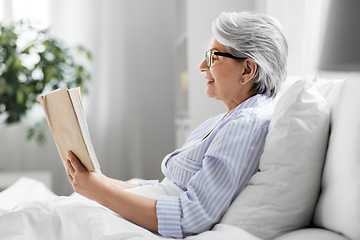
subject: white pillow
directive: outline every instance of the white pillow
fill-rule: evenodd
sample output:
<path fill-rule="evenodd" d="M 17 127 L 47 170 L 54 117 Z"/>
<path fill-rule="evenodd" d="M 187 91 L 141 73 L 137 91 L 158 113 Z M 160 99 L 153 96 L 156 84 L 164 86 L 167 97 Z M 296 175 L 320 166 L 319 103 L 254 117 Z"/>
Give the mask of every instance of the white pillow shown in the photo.
<path fill-rule="evenodd" d="M 341 86 L 344 80 L 345 79 L 335 79 L 329 80 L 316 77 L 314 79 L 314 84 L 316 87 L 319 93 L 327 100 L 328 100 L 329 96 L 332 95 L 332 91 L 334 91 Z M 330 108 L 331 110 L 331 107 Z"/>
<path fill-rule="evenodd" d="M 287 232 L 304 226 L 310 223 L 319 194 L 321 174 L 327 145 L 330 114 L 328 104 L 309 80 L 300 80 L 291 85 L 278 101 L 269 128 L 269 132 L 265 144 L 264 151 L 260 160 L 259 171 L 250 179 L 249 183 L 231 205 L 221 222 L 239 227 L 263 239 L 271 239 Z"/>
<path fill-rule="evenodd" d="M 331 108 L 331 134 L 329 140 L 329 145 L 322 180 L 322 191 L 316 209 L 314 217 L 314 223 L 318 226 L 326 228 L 343 234 L 349 238 L 356 240 L 360 240 L 360 96 L 359 92 L 360 86 L 360 74 L 351 76 L 343 82 L 342 87 L 329 95 L 329 101 Z"/>

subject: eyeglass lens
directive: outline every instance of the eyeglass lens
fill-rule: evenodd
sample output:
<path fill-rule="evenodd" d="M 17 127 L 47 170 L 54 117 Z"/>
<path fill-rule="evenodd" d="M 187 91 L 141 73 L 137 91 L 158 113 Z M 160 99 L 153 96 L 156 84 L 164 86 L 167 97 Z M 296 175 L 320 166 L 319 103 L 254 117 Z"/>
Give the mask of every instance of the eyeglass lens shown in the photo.
<path fill-rule="evenodd" d="M 212 52 L 211 51 L 207 51 L 205 54 L 205 56 L 207 67 L 210 67 L 212 63 Z"/>

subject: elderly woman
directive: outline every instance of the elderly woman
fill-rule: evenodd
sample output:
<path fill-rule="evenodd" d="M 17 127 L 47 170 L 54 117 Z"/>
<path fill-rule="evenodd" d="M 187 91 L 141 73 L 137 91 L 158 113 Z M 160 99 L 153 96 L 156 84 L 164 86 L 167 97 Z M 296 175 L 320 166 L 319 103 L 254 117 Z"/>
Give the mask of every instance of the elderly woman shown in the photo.
<path fill-rule="evenodd" d="M 99 172 L 87 172 L 72 152 L 68 151 L 68 159 L 65 164 L 70 182 L 76 192 L 105 206 L 129 220 L 139 225 L 162 235 L 180 238 L 208 230 L 219 221 L 234 199 L 246 185 L 253 174 L 258 171 L 258 167 L 274 106 L 272 102 L 286 76 L 287 43 L 286 38 L 278 22 L 271 17 L 253 13 L 243 12 L 241 13 L 223 13 L 213 23 L 213 36 L 209 49 L 205 54 L 205 59 L 200 66 L 200 71 L 206 76 L 206 96 L 222 101 L 228 109 L 226 113 L 208 120 L 199 126 L 189 137 L 183 147 L 166 156 L 162 163 L 161 168 L 165 177 L 162 182 L 146 181 L 141 186 L 108 178 Z"/>

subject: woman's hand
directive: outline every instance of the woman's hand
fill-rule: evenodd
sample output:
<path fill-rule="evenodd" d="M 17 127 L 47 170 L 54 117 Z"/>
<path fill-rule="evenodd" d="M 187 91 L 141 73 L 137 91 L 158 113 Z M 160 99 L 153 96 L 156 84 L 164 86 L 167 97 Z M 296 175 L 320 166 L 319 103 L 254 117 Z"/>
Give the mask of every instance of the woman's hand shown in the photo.
<path fill-rule="evenodd" d="M 89 172 L 81 163 L 74 153 L 70 151 L 67 152 L 68 159 L 64 162 L 65 168 L 67 172 L 68 178 L 75 192 L 76 192 L 90 199 L 97 201 L 99 196 L 101 196 L 101 191 L 104 191 L 109 184 L 110 184 L 110 180 L 106 176 L 99 172 L 95 171 Z"/>
<path fill-rule="evenodd" d="M 73 187 L 74 191 L 90 199 L 95 201 L 104 206 L 119 214 L 125 218 L 143 227 L 155 232 L 158 232 L 158 221 L 156 213 L 156 200 L 137 195 L 123 190 L 123 189 L 140 185 L 132 184 L 115 180 L 107 177 L 98 171 L 89 172 L 80 162 L 78 158 L 70 151 L 67 152 L 68 158 L 64 163 L 68 176 L 69 180 Z"/>

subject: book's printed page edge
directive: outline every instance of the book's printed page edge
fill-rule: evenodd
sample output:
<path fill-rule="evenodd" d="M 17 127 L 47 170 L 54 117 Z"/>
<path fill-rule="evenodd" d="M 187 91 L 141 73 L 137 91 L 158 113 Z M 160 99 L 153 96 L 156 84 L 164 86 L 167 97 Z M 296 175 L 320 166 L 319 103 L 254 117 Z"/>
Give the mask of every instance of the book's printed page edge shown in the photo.
<path fill-rule="evenodd" d="M 74 89 L 70 89 L 69 91 L 75 91 L 79 99 L 81 106 L 84 112 L 83 104 L 82 103 L 81 92 L 80 87 L 78 87 Z"/>
<path fill-rule="evenodd" d="M 94 169 L 100 171 L 100 166 L 98 161 L 91 141 L 90 134 L 88 128 L 84 110 L 83 111 L 83 107 L 81 99 L 81 95 L 79 95 L 79 92 L 80 88 L 74 88 L 76 89 L 72 89 L 68 90 L 70 97 L 72 101 L 73 105 L 81 130 L 85 144 L 86 147 L 89 153 L 91 161 L 93 161 L 91 163 Z"/>

